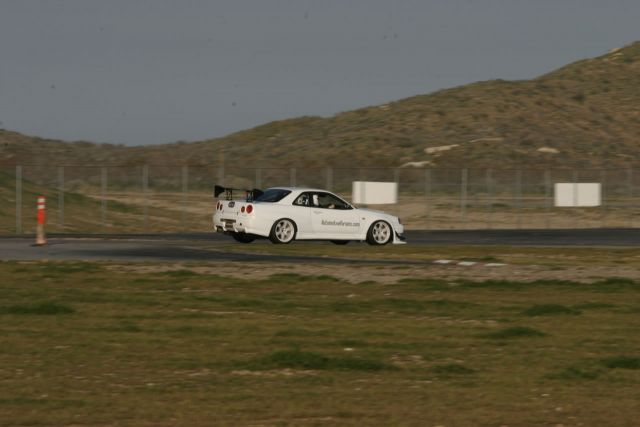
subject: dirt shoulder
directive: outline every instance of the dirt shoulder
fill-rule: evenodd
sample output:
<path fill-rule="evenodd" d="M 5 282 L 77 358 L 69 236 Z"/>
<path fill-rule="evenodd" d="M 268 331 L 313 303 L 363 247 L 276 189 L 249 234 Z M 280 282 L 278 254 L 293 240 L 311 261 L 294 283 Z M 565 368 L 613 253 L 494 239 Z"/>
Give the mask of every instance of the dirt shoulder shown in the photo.
<path fill-rule="evenodd" d="M 257 263 L 239 266 L 226 263 L 209 263 L 205 265 L 197 265 L 186 263 L 162 264 L 116 264 L 108 267 L 121 271 L 127 271 L 138 274 L 154 273 L 181 270 L 188 270 L 200 274 L 206 274 L 245 279 L 264 279 L 274 275 L 285 274 L 297 274 L 307 276 L 329 276 L 352 283 L 373 282 L 392 284 L 404 279 L 412 279 L 471 280 L 475 281 L 496 280 L 532 281 L 537 280 L 570 280 L 587 283 L 614 277 L 622 277 L 640 281 L 640 269 L 632 266 L 600 266 L 596 265 L 562 266 L 520 265 L 492 265 L 492 263 L 476 263 L 470 266 L 462 261 L 453 261 L 448 264 L 429 263 L 403 266 L 345 264 L 341 265 L 285 264 L 271 264 Z"/>

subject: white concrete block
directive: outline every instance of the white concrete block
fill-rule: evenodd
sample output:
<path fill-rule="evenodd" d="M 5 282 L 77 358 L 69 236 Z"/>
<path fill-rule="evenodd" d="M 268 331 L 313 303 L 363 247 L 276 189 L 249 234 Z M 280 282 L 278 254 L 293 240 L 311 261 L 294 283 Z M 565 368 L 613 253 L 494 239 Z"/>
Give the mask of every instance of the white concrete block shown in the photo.
<path fill-rule="evenodd" d="M 376 182 L 354 181 L 352 189 L 352 199 L 353 203 L 368 204 L 393 204 L 397 203 L 397 183 L 393 182 Z"/>
<path fill-rule="evenodd" d="M 555 207 L 596 207 L 601 205 L 601 183 L 555 183 Z"/>

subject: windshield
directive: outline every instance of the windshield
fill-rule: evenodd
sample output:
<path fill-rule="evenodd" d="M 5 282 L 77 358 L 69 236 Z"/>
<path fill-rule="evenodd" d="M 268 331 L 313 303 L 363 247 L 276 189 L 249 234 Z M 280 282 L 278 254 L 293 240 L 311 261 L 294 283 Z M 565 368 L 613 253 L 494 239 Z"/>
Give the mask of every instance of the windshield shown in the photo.
<path fill-rule="evenodd" d="M 292 192 L 290 190 L 278 189 L 267 189 L 263 194 L 258 197 L 254 199 L 254 202 L 269 202 L 273 203 L 282 200 L 286 196 Z"/>

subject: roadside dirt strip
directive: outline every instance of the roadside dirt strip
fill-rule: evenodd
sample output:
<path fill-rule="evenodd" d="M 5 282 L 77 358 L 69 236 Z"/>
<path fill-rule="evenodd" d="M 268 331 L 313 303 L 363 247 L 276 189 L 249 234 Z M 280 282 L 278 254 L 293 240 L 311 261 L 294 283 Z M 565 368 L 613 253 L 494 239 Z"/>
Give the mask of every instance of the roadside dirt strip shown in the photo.
<path fill-rule="evenodd" d="M 521 266 L 506 265 L 502 267 L 483 268 L 479 267 L 446 266 L 431 264 L 398 266 L 345 264 L 340 265 L 312 264 L 256 264 L 230 265 L 226 263 L 212 263 L 208 265 L 198 265 L 177 263 L 160 265 L 122 264 L 115 263 L 110 267 L 119 271 L 127 271 L 143 275 L 151 273 L 188 270 L 197 273 L 252 280 L 259 280 L 282 274 L 294 274 L 302 276 L 329 276 L 351 283 L 373 282 L 391 284 L 408 279 L 435 279 L 449 281 L 465 280 L 476 281 L 492 280 L 519 281 L 552 280 L 566 280 L 589 283 L 614 277 L 622 277 L 634 280 L 640 280 L 640 272 L 637 268 L 627 267 L 600 267 L 596 266 L 586 267 L 566 267 L 550 269 L 544 266 L 535 265 Z"/>
<path fill-rule="evenodd" d="M 461 231 L 415 232 L 409 234 L 410 245 L 384 248 L 384 255 L 375 255 L 376 248 L 355 242 L 342 249 L 326 242 L 296 242 L 291 245 L 272 245 L 266 241 L 258 241 L 249 245 L 236 244 L 226 236 L 207 234 L 115 236 L 61 236 L 50 238 L 45 246 L 37 247 L 32 237 L 0 237 L 0 260 L 29 262 L 38 261 L 77 261 L 106 262 L 116 268 L 138 273 L 186 269 L 205 274 L 258 279 L 278 274 L 327 275 L 354 283 L 370 281 L 394 283 L 404 279 L 436 278 L 450 280 L 530 280 L 547 279 L 591 282 L 602 278 L 623 277 L 636 280 L 640 278 L 639 260 L 635 250 L 640 239 L 640 229 L 615 230 L 535 231 Z M 529 245 L 511 245 L 519 239 Z M 624 259 L 618 260 L 618 253 L 624 253 Z M 542 254 L 531 253 L 541 247 Z M 576 251 L 590 251 L 577 255 Z"/>

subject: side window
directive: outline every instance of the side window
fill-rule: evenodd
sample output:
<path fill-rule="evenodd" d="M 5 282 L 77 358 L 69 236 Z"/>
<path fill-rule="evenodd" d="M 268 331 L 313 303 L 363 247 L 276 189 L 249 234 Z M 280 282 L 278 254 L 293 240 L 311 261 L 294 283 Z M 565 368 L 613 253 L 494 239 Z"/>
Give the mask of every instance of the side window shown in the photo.
<path fill-rule="evenodd" d="M 328 193 L 317 193 L 317 205 L 316 206 L 327 209 L 339 209 L 343 210 L 350 209 L 350 206 L 345 202 L 333 195 Z M 313 198 L 315 199 L 316 194 Z"/>
<path fill-rule="evenodd" d="M 302 193 L 295 199 L 293 205 L 300 206 L 310 206 L 309 202 L 311 198 L 309 193 Z"/>

